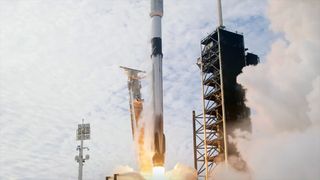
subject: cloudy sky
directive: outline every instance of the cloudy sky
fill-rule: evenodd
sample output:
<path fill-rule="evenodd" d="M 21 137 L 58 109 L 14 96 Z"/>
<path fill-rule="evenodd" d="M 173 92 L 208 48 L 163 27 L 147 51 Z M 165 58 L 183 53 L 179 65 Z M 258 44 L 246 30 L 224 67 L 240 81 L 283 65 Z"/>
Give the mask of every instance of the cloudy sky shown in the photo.
<path fill-rule="evenodd" d="M 58 179 L 77 179 L 77 165 L 73 158 L 77 153 L 76 148 L 75 131 L 82 118 L 91 124 L 93 138 L 84 144 L 89 146 L 91 159 L 85 163 L 84 174 L 85 179 L 102 179 L 111 173 L 119 164 L 137 168 L 131 133 L 126 76 L 119 68 L 120 65 L 147 70 L 150 64 L 150 46 L 149 41 L 150 33 L 149 0 L 58 0 L 54 1 L 44 0 L 0 0 L 0 156 L 0 179 L 25 179 L 29 180 Z M 166 0 L 165 5 L 165 15 L 163 19 L 164 90 L 165 131 L 167 138 L 167 153 L 166 168 L 171 170 L 177 162 L 192 166 L 193 162 L 191 111 L 201 109 L 199 72 L 195 62 L 200 53 L 200 40 L 213 31 L 217 24 L 216 17 L 216 0 L 186 0 L 172 1 Z M 228 29 L 240 31 L 245 35 L 245 42 L 250 51 L 258 54 L 264 62 L 275 39 L 284 35 L 280 32 L 273 32 L 269 27 L 271 22 L 267 16 L 268 0 L 223 0 L 223 7 L 225 24 Z"/>

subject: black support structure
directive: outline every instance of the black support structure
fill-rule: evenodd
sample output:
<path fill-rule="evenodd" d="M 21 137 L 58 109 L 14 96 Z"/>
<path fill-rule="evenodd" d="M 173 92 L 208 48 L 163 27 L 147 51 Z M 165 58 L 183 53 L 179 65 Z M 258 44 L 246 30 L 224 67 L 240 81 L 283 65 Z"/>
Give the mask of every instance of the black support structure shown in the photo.
<path fill-rule="evenodd" d="M 251 131 L 251 126 L 249 116 L 250 112 L 248 107 L 245 106 L 245 91 L 240 84 L 237 83 L 237 76 L 242 72 L 242 68 L 248 65 L 254 65 L 258 64 L 259 60 L 258 56 L 251 53 L 247 53 L 244 44 L 243 35 L 226 30 L 223 26 L 219 26 L 216 30 L 201 41 L 201 55 L 196 62 L 200 69 L 202 88 L 202 112 L 197 115 L 194 111 L 193 114 L 193 129 L 194 151 L 194 165 L 198 172 L 199 179 L 209 179 L 212 175 L 214 169 L 218 163 L 228 162 L 228 156 L 239 156 L 234 144 L 228 141 L 228 137 L 233 135 L 233 130 L 240 127 L 244 130 Z"/>

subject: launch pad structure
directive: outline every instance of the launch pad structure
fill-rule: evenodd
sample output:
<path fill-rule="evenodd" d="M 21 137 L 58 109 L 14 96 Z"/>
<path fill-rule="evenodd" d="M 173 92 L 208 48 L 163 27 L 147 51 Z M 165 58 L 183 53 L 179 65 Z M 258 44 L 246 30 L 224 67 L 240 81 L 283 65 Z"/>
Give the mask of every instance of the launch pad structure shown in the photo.
<path fill-rule="evenodd" d="M 207 180 L 213 175 L 215 166 L 220 163 L 228 163 L 229 156 L 234 156 L 241 160 L 234 144 L 230 142 L 228 137 L 233 135 L 233 130 L 239 128 L 242 130 L 251 132 L 251 125 L 249 116 L 250 112 L 249 108 L 244 104 L 245 100 L 245 91 L 240 84 L 237 83 L 237 76 L 242 72 L 242 68 L 248 65 L 256 65 L 259 61 L 259 57 L 254 54 L 246 52 L 243 35 L 238 33 L 229 31 L 223 26 L 222 19 L 221 1 L 218 0 L 219 24 L 215 31 L 210 34 L 201 41 L 201 54 L 196 63 L 200 67 L 201 80 L 202 112 L 197 115 L 194 110 L 192 114 L 193 126 L 194 166 L 198 173 L 198 178 Z M 235 167 L 241 170 L 246 168 L 245 161 L 239 160 L 241 167 Z"/>
<path fill-rule="evenodd" d="M 228 155 L 238 156 L 235 145 L 228 141 L 228 136 L 232 134 L 233 130 L 240 127 L 246 127 L 242 130 L 251 131 L 251 126 L 249 116 L 250 112 L 248 107 L 245 106 L 245 92 L 241 85 L 237 83 L 237 76 L 242 72 L 242 68 L 248 65 L 256 65 L 259 61 L 258 55 L 250 53 L 245 53 L 246 49 L 244 47 L 243 35 L 225 30 L 221 25 L 211 34 L 201 41 L 201 57 L 196 61 L 200 69 L 202 89 L 202 113 L 197 115 L 193 110 L 193 125 L 194 147 L 194 165 L 198 172 L 198 176 L 206 179 L 210 178 L 210 174 L 217 164 L 221 162 L 228 162 Z"/>

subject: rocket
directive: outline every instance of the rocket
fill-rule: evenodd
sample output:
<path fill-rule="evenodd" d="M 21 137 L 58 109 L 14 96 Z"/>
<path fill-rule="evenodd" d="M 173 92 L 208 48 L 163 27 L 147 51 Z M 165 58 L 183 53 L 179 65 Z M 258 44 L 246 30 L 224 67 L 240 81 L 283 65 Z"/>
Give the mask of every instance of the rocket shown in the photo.
<path fill-rule="evenodd" d="M 152 51 L 151 55 L 152 65 L 152 94 L 153 116 L 152 116 L 154 123 L 154 143 L 153 145 L 154 149 L 154 153 L 152 158 L 153 166 L 156 167 L 160 166 L 164 166 L 165 156 L 165 136 L 163 132 L 163 91 L 162 68 L 162 60 L 163 56 L 162 51 L 161 26 L 161 21 L 163 14 L 163 0 L 151 0 L 151 10 L 150 15 L 152 23 L 151 32 L 151 43 Z"/>

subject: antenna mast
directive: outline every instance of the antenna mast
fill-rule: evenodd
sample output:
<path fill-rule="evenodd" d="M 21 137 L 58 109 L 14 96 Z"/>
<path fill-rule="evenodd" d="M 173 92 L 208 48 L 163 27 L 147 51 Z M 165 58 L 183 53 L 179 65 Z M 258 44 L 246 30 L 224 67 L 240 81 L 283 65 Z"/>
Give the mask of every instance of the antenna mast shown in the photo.
<path fill-rule="evenodd" d="M 83 166 L 85 161 L 90 159 L 88 153 L 84 158 L 83 153 L 83 151 L 84 149 L 89 150 L 89 149 L 90 148 L 82 146 L 84 145 L 83 141 L 85 140 L 89 140 L 90 138 L 90 124 L 84 124 L 84 119 L 82 119 L 82 123 L 80 124 L 78 124 L 77 135 L 76 137 L 78 142 L 79 140 L 81 143 L 82 144 L 78 145 L 76 150 L 79 151 L 79 155 L 75 156 L 75 159 L 78 164 L 79 162 L 78 175 L 78 180 L 82 180 L 83 176 Z"/>

